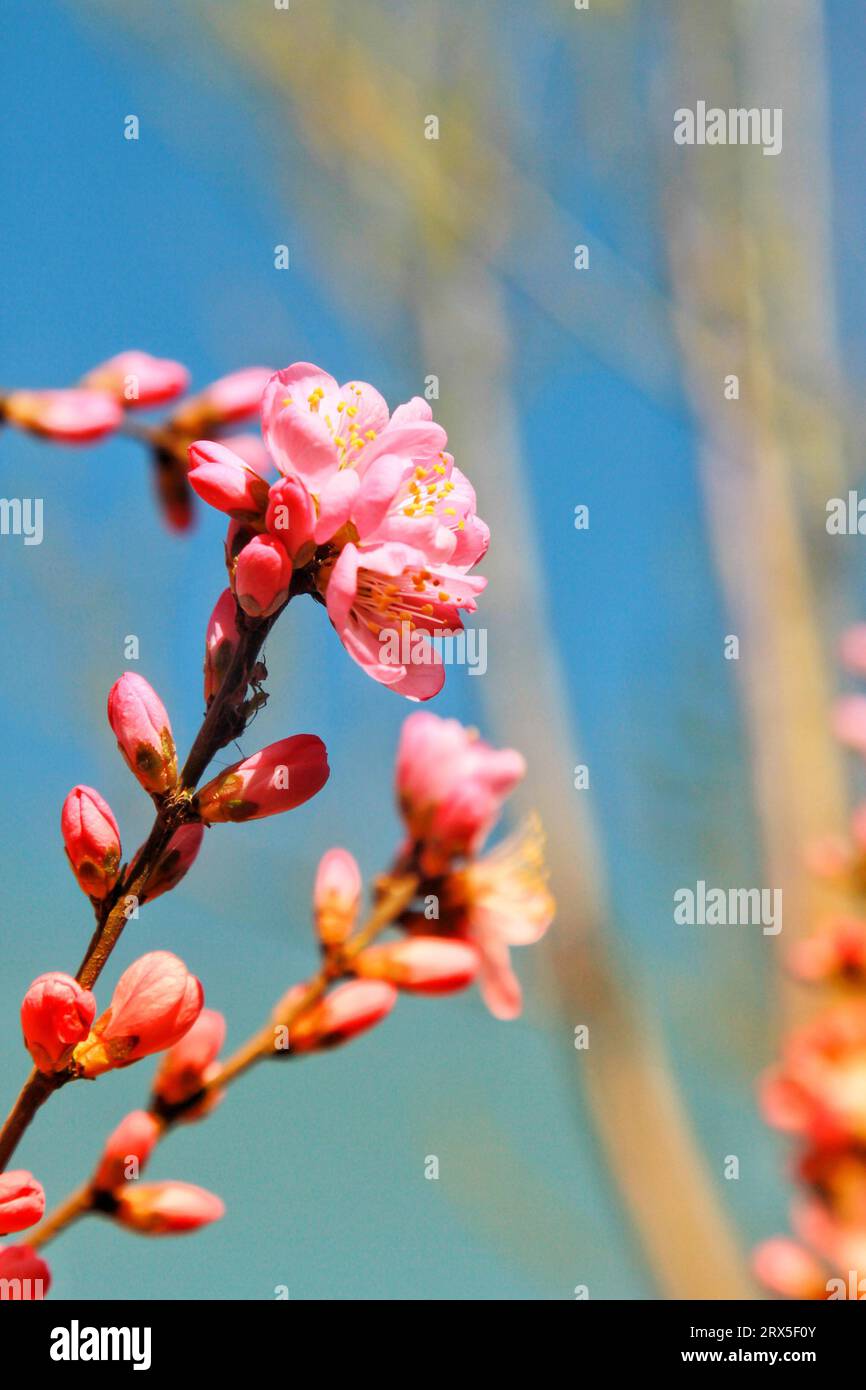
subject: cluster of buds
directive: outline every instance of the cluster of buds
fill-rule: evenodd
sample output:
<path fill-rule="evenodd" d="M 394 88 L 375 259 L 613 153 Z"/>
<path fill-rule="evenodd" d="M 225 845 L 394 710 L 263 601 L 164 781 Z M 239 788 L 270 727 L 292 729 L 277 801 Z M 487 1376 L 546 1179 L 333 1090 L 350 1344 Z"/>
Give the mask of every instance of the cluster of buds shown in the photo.
<path fill-rule="evenodd" d="M 45 1194 L 41 1185 L 30 1172 L 23 1170 L 10 1170 L 0 1175 L 0 1237 L 18 1233 L 36 1225 L 42 1218 L 45 1208 Z M 0 1246 L 0 1289 L 4 1290 L 0 1297 L 25 1300 L 42 1299 L 50 1288 L 50 1272 L 46 1263 L 27 1245 Z"/>
<path fill-rule="evenodd" d="M 128 1230 L 144 1235 L 173 1235 L 190 1233 L 221 1218 L 224 1213 L 224 1205 L 217 1196 L 198 1186 L 174 1180 L 142 1184 L 140 1175 L 160 1137 L 160 1120 L 150 1111 L 138 1110 L 127 1115 L 109 1137 L 90 1186 L 90 1204 L 92 1209 L 108 1217 Z"/>
<path fill-rule="evenodd" d="M 829 916 L 812 936 L 796 944 L 789 954 L 789 969 L 800 982 L 832 988 L 832 1002 L 786 1040 L 780 1062 L 761 1079 L 761 1100 L 767 1122 L 796 1139 L 797 1147 L 794 1170 L 800 1189 L 791 1214 L 797 1240 L 779 1236 L 763 1243 L 755 1253 L 755 1269 L 762 1283 L 778 1294 L 795 1299 L 828 1300 L 866 1297 L 866 913 Z M 812 868 L 853 899 L 863 899 L 866 888 L 866 806 L 861 806 L 853 817 L 848 842 L 825 841 L 810 850 Z M 866 754 L 866 698 L 855 694 L 838 702 L 834 723 L 838 738 L 862 754 Z M 861 675 L 866 675 L 866 626 L 847 633 L 842 644 L 843 663 Z"/>
<path fill-rule="evenodd" d="M 158 425 L 129 427 L 127 431 L 150 445 L 158 500 L 168 525 L 177 530 L 187 529 L 192 521 L 192 496 L 187 480 L 187 451 L 189 444 L 204 433 L 229 438 L 235 452 L 243 456 L 252 467 L 268 468 L 267 457 L 259 434 L 235 434 L 237 427 L 258 413 L 262 393 L 271 375 L 270 368 L 250 367 L 222 377 L 198 393 L 181 401 L 189 387 L 190 375 L 184 364 L 130 349 L 91 369 L 74 388 L 41 390 L 15 390 L 0 398 L 0 421 L 56 443 L 86 445 L 123 430 L 129 413 L 172 405 L 172 410 Z"/>
<path fill-rule="evenodd" d="M 412 699 L 429 699 L 445 681 L 442 654 L 429 640 L 462 629 L 461 611 L 473 611 L 485 581 L 468 573 L 488 549 L 489 529 L 477 515 L 474 489 L 446 451 L 447 437 L 425 400 L 414 398 L 391 413 L 381 395 L 366 382 L 340 384 L 313 364 L 297 363 L 271 377 L 262 396 L 262 433 L 278 479 L 269 483 L 262 470 L 225 440 L 199 439 L 191 444 L 189 481 L 204 501 L 230 517 L 225 556 L 231 588 L 244 612 L 253 618 L 269 618 L 283 606 L 292 590 L 311 593 L 326 605 L 329 617 L 349 655 L 375 680 Z M 417 641 L 399 642 L 405 632 Z"/>

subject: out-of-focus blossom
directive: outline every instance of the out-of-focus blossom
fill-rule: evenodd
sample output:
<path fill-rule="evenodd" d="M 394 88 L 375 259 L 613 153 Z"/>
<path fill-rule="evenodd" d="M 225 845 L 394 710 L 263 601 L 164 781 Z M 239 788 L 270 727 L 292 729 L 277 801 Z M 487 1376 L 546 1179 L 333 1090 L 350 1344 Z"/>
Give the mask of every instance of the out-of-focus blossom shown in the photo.
<path fill-rule="evenodd" d="M 240 457 L 224 444 L 203 440 L 189 445 L 190 472 L 189 481 L 200 497 L 210 505 L 239 521 L 263 523 L 269 492 L 268 483 Z"/>
<path fill-rule="evenodd" d="M 189 383 L 189 372 L 181 363 L 168 359 L 157 358 L 145 352 L 130 350 L 117 355 L 88 372 L 81 385 L 106 392 L 127 408 L 147 407 L 159 405 L 174 399 L 185 391 Z"/>
<path fill-rule="evenodd" d="M 207 824 L 257 819 L 295 808 L 308 800 L 322 788 L 329 776 L 326 747 L 316 735 L 298 734 L 270 745 L 254 755 L 226 769 L 199 791 L 195 803 L 202 820 Z"/>
<path fill-rule="evenodd" d="M 144 788 L 152 794 L 163 793 L 173 789 L 177 781 L 177 761 L 174 741 L 168 715 L 162 702 L 147 681 L 136 673 L 127 672 L 117 680 L 109 693 L 107 705 L 109 723 L 117 739 L 119 748 L 130 769 Z"/>
<path fill-rule="evenodd" d="M 96 1012 L 96 1002 L 92 993 L 84 988 L 72 977 L 59 971 L 40 975 L 30 986 L 24 996 L 21 1008 L 21 1019 L 24 1042 L 37 1068 L 47 1074 L 64 1069 L 70 1061 L 74 1046 L 87 1037 Z"/>
<path fill-rule="evenodd" d="M 25 1245 L 0 1247 L 0 1284 L 3 1290 L 2 1299 L 12 1301 L 39 1301 L 50 1289 L 51 1277 L 49 1266 L 33 1249 Z"/>
<path fill-rule="evenodd" d="M 211 615 L 206 632 L 204 674 L 204 695 L 206 706 L 213 699 L 220 687 L 236 651 L 239 639 L 235 599 L 231 589 L 227 588 L 221 594 Z"/>
<path fill-rule="evenodd" d="M 94 788 L 78 785 L 65 798 L 61 814 L 61 830 L 68 859 L 79 885 L 89 897 L 103 899 L 115 885 L 119 873 L 121 849 L 119 829 L 109 806 Z"/>
<path fill-rule="evenodd" d="M 862 755 L 866 755 L 866 695 L 850 695 L 837 700 L 834 711 L 833 726 L 836 737 L 844 744 Z"/>
<path fill-rule="evenodd" d="M 21 390 L 11 393 L 3 403 L 3 416 L 9 423 L 33 433 L 59 442 L 72 444 L 93 442 L 115 431 L 123 421 L 123 411 L 113 396 L 103 391 L 78 388 L 34 391 Z"/>
<path fill-rule="evenodd" d="M 125 1117 L 111 1134 L 106 1142 L 100 1162 L 93 1180 L 93 1186 L 98 1190 L 112 1191 L 128 1180 L 137 1180 L 160 1136 L 160 1125 L 154 1116 L 143 1110 L 136 1110 Z"/>
<path fill-rule="evenodd" d="M 831 920 L 810 937 L 795 943 L 788 955 L 789 968 L 798 978 L 811 983 L 834 979 L 842 979 L 866 983 L 866 920 L 850 917 L 839 917 Z"/>
<path fill-rule="evenodd" d="M 182 1105 L 200 1092 L 218 1069 L 217 1058 L 224 1042 L 226 1027 L 224 1016 L 215 1010 L 203 1009 L 197 1020 L 183 1038 L 166 1053 L 156 1074 L 153 1090 L 156 1098 L 165 1105 L 170 1107 Z M 197 1106 L 196 1117 L 203 1112 Z"/>
<path fill-rule="evenodd" d="M 353 962 L 353 968 L 359 976 L 371 979 L 384 979 L 404 990 L 432 994 L 447 993 L 464 988 L 473 981 L 479 971 L 480 957 L 474 946 L 464 941 L 439 937 L 418 935 L 399 941 L 371 946 L 360 952 Z"/>
<path fill-rule="evenodd" d="M 172 890 L 184 878 L 197 857 L 204 836 L 204 827 L 197 822 L 179 826 L 172 836 L 166 848 L 150 872 L 146 882 L 138 894 L 140 904 L 151 902 L 166 892 Z M 141 848 L 130 865 L 130 877 L 134 879 Z"/>
<path fill-rule="evenodd" d="M 0 1236 L 12 1234 L 36 1224 L 44 1214 L 45 1204 L 45 1195 L 41 1184 L 27 1170 L 12 1170 L 0 1174 Z"/>
<path fill-rule="evenodd" d="M 188 400 L 174 415 L 172 421 L 174 428 L 181 432 L 202 433 L 210 429 L 236 424 L 256 414 L 260 407 L 264 390 L 272 374 L 270 368 L 248 367 L 220 378 L 202 391 Z"/>
<path fill-rule="evenodd" d="M 836 1144 L 851 1141 L 866 1142 L 866 1002 L 853 1000 L 833 1006 L 793 1034 L 785 1043 L 781 1064 L 767 1073 L 762 1082 L 761 1093 L 764 1112 L 768 1122 L 785 1131 L 805 1135 L 816 1144 Z"/>
<path fill-rule="evenodd" d="M 180 959 L 169 952 L 155 950 L 138 959 L 120 976 L 109 1008 L 95 1023 L 88 1037 L 75 1048 L 74 1057 L 82 1075 L 92 1077 L 116 1067 L 125 1066 L 143 1057 L 171 1047 L 189 1030 L 201 1012 L 204 996 L 201 984 Z"/>
<path fill-rule="evenodd" d="M 246 433 L 221 436 L 221 442 L 234 453 L 250 468 L 269 483 L 273 480 L 275 470 L 260 434 Z"/>
<path fill-rule="evenodd" d="M 392 1009 L 398 994 L 392 984 L 379 980 L 357 980 L 340 985 L 305 1012 L 289 1028 L 289 1054 L 327 1049 L 342 1044 L 381 1021 Z M 294 1000 L 294 990 L 277 1007 L 273 1018 L 279 1023 L 281 1014 Z"/>
<path fill-rule="evenodd" d="M 118 1203 L 114 1215 L 115 1221 L 139 1234 L 152 1235 L 176 1235 L 194 1231 L 221 1218 L 225 1210 L 224 1204 L 218 1197 L 202 1188 L 182 1182 L 169 1181 L 151 1184 L 130 1183 L 116 1193 Z"/>
<path fill-rule="evenodd" d="M 271 535 L 256 535 L 244 548 L 239 555 L 235 575 L 235 590 L 238 602 L 245 612 L 255 618 L 269 617 L 281 607 L 288 598 L 292 575 L 292 563 L 281 542 Z"/>
<path fill-rule="evenodd" d="M 767 1289 L 783 1297 L 801 1300 L 822 1300 L 826 1298 L 826 1276 L 820 1262 L 808 1251 L 789 1238 L 775 1237 L 759 1245 L 753 1255 L 753 1267 L 757 1278 Z"/>
<path fill-rule="evenodd" d="M 326 852 L 319 862 L 313 890 L 313 906 L 316 929 L 320 940 L 324 946 L 340 945 L 348 938 L 354 926 L 360 901 L 362 882 L 359 867 L 352 854 L 342 848 L 333 848 Z"/>

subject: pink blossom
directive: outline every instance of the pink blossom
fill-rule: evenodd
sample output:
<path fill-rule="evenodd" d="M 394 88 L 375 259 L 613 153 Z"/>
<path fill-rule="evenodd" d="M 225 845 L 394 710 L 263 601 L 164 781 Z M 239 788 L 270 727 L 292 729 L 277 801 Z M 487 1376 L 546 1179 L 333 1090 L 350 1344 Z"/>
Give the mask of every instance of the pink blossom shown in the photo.
<path fill-rule="evenodd" d="M 281 542 L 271 535 L 260 535 L 254 537 L 243 549 L 238 556 L 234 582 L 238 603 L 247 614 L 255 618 L 269 617 L 284 605 L 288 598 L 292 575 L 292 563 Z"/>
<path fill-rule="evenodd" d="M 91 370 L 83 380 L 82 386 L 107 392 L 127 408 L 146 407 L 163 404 L 182 394 L 189 385 L 189 372 L 181 363 L 168 359 L 157 358 L 145 352 L 131 350 L 119 354 Z"/>
<path fill-rule="evenodd" d="M 45 1195 L 41 1184 L 27 1170 L 13 1170 L 0 1174 L 0 1235 L 12 1234 L 36 1224 L 43 1217 L 45 1206 Z"/>
<path fill-rule="evenodd" d="M 111 1191 L 127 1180 L 137 1180 L 160 1136 L 160 1125 L 154 1116 L 146 1111 L 139 1109 L 127 1115 L 111 1134 L 106 1142 L 100 1162 L 93 1180 L 95 1189 Z"/>
<path fill-rule="evenodd" d="M 234 519 L 243 522 L 263 522 L 269 491 L 267 482 L 240 457 L 224 444 L 202 440 L 189 445 L 190 470 L 188 476 L 193 488 L 204 501 L 218 510 L 224 511 Z"/>
<path fill-rule="evenodd" d="M 289 1053 L 324 1049 L 339 1045 L 382 1020 L 390 1011 L 396 1001 L 397 992 L 391 984 L 380 980 L 351 981 L 338 986 L 315 1005 L 303 1013 L 289 1028 Z M 279 1008 L 275 1016 L 279 1019 Z"/>
<path fill-rule="evenodd" d="M 316 928 L 320 941 L 325 945 L 338 945 L 345 941 L 351 933 L 357 916 L 362 886 L 361 874 L 357 862 L 348 851 L 334 847 L 323 855 L 318 866 L 313 893 L 313 905 Z"/>
<path fill-rule="evenodd" d="M 400 941 L 371 946 L 359 953 L 353 964 L 354 972 L 365 978 L 386 980 L 403 989 L 420 993 L 435 994 L 452 992 L 463 988 L 473 981 L 479 970 L 480 958 L 477 949 L 465 941 L 432 936 L 417 935 Z"/>
<path fill-rule="evenodd" d="M 41 1300 L 50 1289 L 51 1277 L 48 1265 L 36 1252 L 26 1245 L 0 1247 L 0 1278 L 6 1291 L 4 1296 L 12 1301 L 28 1301 Z"/>
<path fill-rule="evenodd" d="M 223 1202 L 215 1195 L 199 1187 L 181 1182 L 170 1181 L 150 1184 L 129 1183 L 116 1194 L 119 1202 L 114 1217 L 119 1223 L 138 1233 L 149 1235 L 170 1235 L 188 1233 L 221 1218 L 225 1210 Z"/>
<path fill-rule="evenodd" d="M 477 851 L 497 819 L 503 804 L 525 773 L 525 761 L 516 750 L 496 750 L 454 719 L 443 719 L 426 712 L 415 713 L 403 722 L 396 760 L 396 783 L 400 809 L 411 836 L 444 861 Z"/>
<path fill-rule="evenodd" d="M 214 1073 L 214 1065 L 225 1040 L 226 1024 L 223 1015 L 215 1010 L 203 1009 L 197 1020 L 181 1040 L 166 1053 L 162 1060 L 154 1082 L 154 1095 L 168 1107 L 180 1105 L 197 1095 Z"/>
<path fill-rule="evenodd" d="M 61 830 L 67 856 L 80 887 L 90 898 L 103 899 L 115 885 L 119 873 L 121 849 L 119 829 L 109 806 L 96 790 L 85 786 L 75 786 L 64 801 L 61 816 Z"/>
<path fill-rule="evenodd" d="M 410 699 L 426 700 L 438 693 L 444 682 L 444 667 L 440 656 L 426 638 L 461 629 L 460 609 L 475 611 L 475 597 L 487 582 L 443 565 L 432 571 L 422 552 L 394 542 L 363 551 L 351 543 L 345 545 L 325 581 L 328 614 L 348 654 L 374 679 Z"/>
<path fill-rule="evenodd" d="M 33 981 L 24 996 L 21 1008 L 21 1021 L 25 1045 L 39 1070 L 48 1074 L 65 1069 L 71 1059 L 73 1047 L 87 1037 L 96 1012 L 96 1002 L 92 993 L 84 988 L 72 977 L 60 972 L 51 972 L 40 976 Z"/>
<path fill-rule="evenodd" d="M 179 826 L 172 836 L 166 848 L 153 868 L 138 895 L 140 903 L 151 902 L 163 894 L 173 889 L 183 879 L 198 856 L 204 833 L 204 827 L 197 822 Z M 134 878 L 141 848 L 130 865 L 130 874 Z"/>
<path fill-rule="evenodd" d="M 211 428 L 235 424 L 255 414 L 259 410 L 265 388 L 272 375 L 271 368 L 249 367 L 223 376 L 185 403 L 181 410 L 175 414 L 173 424 L 182 431 L 203 432 Z"/>
<path fill-rule="evenodd" d="M 786 1040 L 781 1064 L 767 1072 L 761 1082 L 762 1108 L 769 1123 L 788 1132 L 805 1135 L 816 1144 L 866 1143 L 866 1002 L 851 1000 L 833 1006 L 810 1021 Z"/>
<path fill-rule="evenodd" d="M 836 737 L 844 744 L 862 755 L 866 755 L 866 696 L 860 695 L 845 696 L 837 701 L 834 711 L 833 726 Z"/>
<path fill-rule="evenodd" d="M 801 941 L 794 943 L 788 954 L 789 968 L 798 978 L 811 983 L 837 979 L 866 983 L 866 921 L 858 918 L 840 916 L 831 919 L 818 931 Z"/>
<path fill-rule="evenodd" d="M 168 716 L 163 704 L 147 681 L 133 672 L 127 672 L 115 682 L 108 696 L 108 718 L 126 762 L 143 787 L 152 794 L 163 793 L 174 788 L 177 781 L 177 763 L 175 746 Z"/>
<path fill-rule="evenodd" d="M 772 1292 L 783 1297 L 801 1300 L 825 1300 L 827 1293 L 826 1276 L 819 1262 L 805 1249 L 788 1238 L 774 1237 L 762 1243 L 753 1254 L 753 1266 L 757 1280 Z"/>
<path fill-rule="evenodd" d="M 3 405 L 4 416 L 12 424 L 41 436 L 65 443 L 85 443 L 95 441 L 115 431 L 123 421 L 123 411 L 113 396 L 103 391 L 76 388 L 72 389 L 29 391 L 15 391 L 6 398 Z"/>
<path fill-rule="evenodd" d="M 210 617 L 206 634 L 204 674 L 204 699 L 208 706 L 219 689 L 237 648 L 239 637 L 235 599 L 231 589 L 227 588 L 221 594 Z"/>
<path fill-rule="evenodd" d="M 144 955 L 127 968 L 118 981 L 109 1009 L 95 1023 L 88 1038 L 75 1049 L 74 1057 L 82 1074 L 91 1077 L 113 1068 L 127 1065 L 143 1057 L 170 1047 L 189 1030 L 201 1012 L 204 998 L 201 984 L 180 959 L 169 952 L 157 951 Z"/>
<path fill-rule="evenodd" d="M 315 548 L 314 535 L 316 523 L 316 509 L 310 494 L 301 480 L 293 477 L 286 477 L 272 485 L 270 489 L 266 517 L 267 530 L 281 542 L 293 562 L 302 565 L 311 557 Z"/>
<path fill-rule="evenodd" d="M 316 735 L 298 734 L 271 745 L 252 756 L 224 770 L 197 794 L 196 807 L 205 824 L 257 819 L 297 807 L 317 793 L 329 778 L 326 747 Z"/>

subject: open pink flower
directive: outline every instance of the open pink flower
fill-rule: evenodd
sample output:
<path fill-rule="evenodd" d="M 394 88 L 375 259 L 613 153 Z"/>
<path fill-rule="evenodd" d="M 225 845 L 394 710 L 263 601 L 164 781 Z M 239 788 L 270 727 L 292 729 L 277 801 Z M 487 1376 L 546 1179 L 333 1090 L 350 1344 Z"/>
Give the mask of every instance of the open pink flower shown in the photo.
<path fill-rule="evenodd" d="M 25 1245 L 0 1247 L 0 1279 L 5 1292 L 3 1296 L 11 1301 L 37 1301 L 43 1299 L 49 1290 L 51 1282 L 51 1275 L 48 1265 L 33 1249 Z"/>
<path fill-rule="evenodd" d="M 45 1195 L 41 1184 L 27 1170 L 14 1170 L 0 1174 L 0 1236 L 15 1233 L 36 1224 L 43 1217 L 45 1206 Z"/>
<path fill-rule="evenodd" d="M 96 1002 L 92 993 L 84 988 L 72 977 L 60 972 L 51 972 L 38 977 L 30 986 L 24 996 L 21 1008 L 21 1019 L 24 1042 L 37 1068 L 47 1074 L 64 1069 L 70 1061 L 74 1046 L 87 1037 L 96 1012 Z"/>
<path fill-rule="evenodd" d="M 65 799 L 61 814 L 61 828 L 66 854 L 80 887 L 90 898 L 103 899 L 115 885 L 119 873 L 121 849 L 119 829 L 109 806 L 97 791 L 87 786 L 75 786 Z"/>
<path fill-rule="evenodd" d="M 225 1039 L 226 1025 L 224 1016 L 216 1010 L 203 1009 L 197 1020 L 181 1040 L 166 1053 L 162 1060 L 154 1082 L 154 1095 L 168 1107 L 180 1105 L 197 1095 L 214 1073 L 217 1058 Z"/>
<path fill-rule="evenodd" d="M 422 552 L 394 542 L 365 551 L 350 543 L 344 547 L 326 579 L 326 600 L 329 617 L 349 655 L 374 679 L 410 699 L 427 700 L 439 692 L 446 678 L 441 656 L 427 639 L 462 628 L 459 610 L 475 611 L 475 598 L 487 581 L 444 566 L 431 570 Z"/>
<path fill-rule="evenodd" d="M 82 1074 L 90 1078 L 115 1067 L 126 1066 L 143 1057 L 170 1047 L 190 1029 L 201 1012 L 204 996 L 201 984 L 180 959 L 169 952 L 155 951 L 138 958 L 120 977 L 109 1008 L 95 1023 L 87 1039 L 76 1047 L 74 1056 Z"/>
<path fill-rule="evenodd" d="M 240 551 L 235 572 L 235 591 L 239 605 L 250 617 L 259 618 L 271 616 L 287 602 L 292 576 L 292 563 L 281 542 L 272 535 L 257 535 Z"/>
<path fill-rule="evenodd" d="M 89 443 L 115 431 L 123 421 L 123 411 L 113 396 L 103 391 L 78 388 L 34 391 L 15 391 L 6 398 L 3 408 L 5 417 L 10 423 L 35 434 L 64 443 Z"/>
<path fill-rule="evenodd" d="M 525 773 L 525 761 L 517 751 L 494 749 L 457 721 L 418 711 L 403 722 L 396 760 L 396 784 L 400 809 L 412 839 L 424 844 L 426 851 L 445 862 L 457 856 L 476 852 L 497 820 L 503 804 Z"/>
<path fill-rule="evenodd" d="M 172 790 L 177 781 L 177 758 L 171 727 L 165 707 L 149 683 L 136 673 L 127 672 L 117 680 L 109 693 L 107 706 L 109 722 L 118 742 L 118 746 L 132 772 L 147 791 L 154 794 Z"/>
<path fill-rule="evenodd" d="M 361 874 L 355 858 L 346 850 L 334 848 L 325 853 L 319 862 L 313 890 L 313 906 L 317 935 L 324 946 L 338 945 L 344 942 L 351 933 L 357 916 L 362 886 Z"/>
<path fill-rule="evenodd" d="M 157 358 L 145 352 L 130 350 L 117 355 L 89 371 L 81 385 L 106 392 L 127 408 L 148 407 L 163 404 L 182 394 L 189 384 L 189 372 L 181 363 L 168 359 Z"/>
<path fill-rule="evenodd" d="M 136 1181 L 158 1141 L 160 1134 L 160 1123 L 149 1113 L 140 1109 L 127 1115 L 114 1130 L 106 1142 L 100 1162 L 93 1180 L 93 1186 L 99 1190 L 111 1191 L 126 1181 Z"/>
<path fill-rule="evenodd" d="M 295 808 L 310 799 L 323 787 L 329 775 L 325 744 L 315 735 L 299 734 L 270 745 L 254 755 L 226 769 L 198 792 L 195 806 L 205 824 L 252 820 Z"/>
<path fill-rule="evenodd" d="M 224 1204 L 218 1197 L 202 1188 L 182 1182 L 170 1181 L 150 1184 L 129 1184 L 117 1193 L 118 1204 L 113 1218 L 122 1225 L 140 1234 L 153 1235 L 172 1235 L 189 1233 L 222 1218 L 225 1210 Z"/>
<path fill-rule="evenodd" d="M 464 988 L 473 981 L 479 970 L 480 960 L 478 951 L 469 942 L 434 936 L 417 935 L 403 940 L 372 946 L 360 952 L 353 963 L 354 972 L 364 978 L 386 980 L 404 990 L 430 994 L 448 993 Z"/>

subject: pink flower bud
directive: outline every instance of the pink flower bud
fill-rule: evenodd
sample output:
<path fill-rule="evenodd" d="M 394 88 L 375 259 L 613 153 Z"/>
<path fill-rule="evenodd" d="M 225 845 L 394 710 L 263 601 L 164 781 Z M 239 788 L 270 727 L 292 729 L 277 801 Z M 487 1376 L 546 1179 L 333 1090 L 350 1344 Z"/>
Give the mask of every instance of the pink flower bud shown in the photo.
<path fill-rule="evenodd" d="M 204 1009 L 186 1035 L 168 1051 L 161 1063 L 154 1082 L 154 1095 L 167 1106 L 180 1105 L 195 1096 L 209 1080 L 225 1037 L 226 1025 L 222 1014 L 214 1010 Z"/>
<path fill-rule="evenodd" d="M 360 870 L 354 857 L 346 850 L 334 848 L 325 853 L 319 862 L 313 892 L 314 918 L 320 941 L 325 945 L 338 945 L 343 943 L 351 933 L 357 915 L 362 885 Z"/>
<path fill-rule="evenodd" d="M 160 1125 L 157 1119 L 146 1111 L 139 1109 L 127 1115 L 108 1138 L 100 1162 L 93 1180 L 93 1186 L 99 1190 L 112 1191 L 128 1180 L 137 1180 L 160 1136 Z"/>
<path fill-rule="evenodd" d="M 205 502 L 239 521 L 256 522 L 263 521 L 268 499 L 268 484 L 236 454 L 223 444 L 201 440 L 189 446 L 190 469 L 189 480 L 194 489 Z"/>
<path fill-rule="evenodd" d="M 306 563 L 315 550 L 314 533 L 316 522 L 316 512 L 314 502 L 304 483 L 297 477 L 292 476 L 281 479 L 270 487 L 266 516 L 267 530 L 279 539 L 294 563 L 300 567 Z"/>
<path fill-rule="evenodd" d="M 172 890 L 185 876 L 199 853 L 204 833 L 203 825 L 192 823 L 180 827 L 172 836 L 164 852 L 152 870 L 139 894 L 139 903 L 151 902 L 166 892 Z M 141 850 L 138 850 L 130 868 L 130 874 L 134 877 Z"/>
<path fill-rule="evenodd" d="M 236 604 L 231 588 L 227 588 L 221 594 L 213 610 L 207 627 L 204 670 L 204 696 L 206 705 L 210 703 L 220 687 L 236 650 L 239 638 Z"/>
<path fill-rule="evenodd" d="M 115 1218 L 119 1223 L 138 1233 L 149 1235 L 170 1235 L 190 1232 L 221 1218 L 225 1210 L 223 1202 L 216 1196 L 199 1187 L 181 1182 L 168 1181 L 150 1184 L 129 1184 L 117 1194 L 118 1202 Z"/>
<path fill-rule="evenodd" d="M 382 1020 L 391 1010 L 397 998 L 397 992 L 391 984 L 378 980 L 353 981 L 340 985 L 300 1017 L 289 1029 L 289 1052 L 304 1052 L 329 1048 L 343 1043 Z"/>
<path fill-rule="evenodd" d="M 257 618 L 270 616 L 287 601 L 292 574 L 292 563 L 281 543 L 270 535 L 257 535 L 239 553 L 235 574 L 235 589 L 239 605 L 251 616 Z"/>
<path fill-rule="evenodd" d="M 216 426 L 226 426 L 250 417 L 259 411 L 264 389 L 272 374 L 271 369 L 251 367 L 223 376 L 187 402 L 174 418 L 174 425 L 181 430 L 203 430 Z"/>
<path fill-rule="evenodd" d="M 80 887 L 90 898 L 103 899 L 114 886 L 119 873 L 121 849 L 119 829 L 109 806 L 96 790 L 85 786 L 76 786 L 68 795 L 63 805 L 61 816 L 61 829 L 67 856 Z"/>
<path fill-rule="evenodd" d="M 163 793 L 175 787 L 177 780 L 177 763 L 175 746 L 168 716 L 163 704 L 147 681 L 135 673 L 127 672 L 113 685 L 108 697 L 108 719 L 118 741 L 118 746 L 132 772 L 149 793 Z"/>
<path fill-rule="evenodd" d="M 82 385 L 107 392 L 127 408 L 154 406 L 174 399 L 185 391 L 189 383 L 189 372 L 181 363 L 168 359 L 161 359 L 140 351 L 130 350 L 119 354 L 91 370 L 84 379 Z"/>
<path fill-rule="evenodd" d="M 51 1277 L 48 1265 L 36 1252 L 26 1245 L 0 1247 L 0 1280 L 4 1289 L 3 1298 L 12 1301 L 37 1301 L 43 1299 L 50 1287 Z"/>
<path fill-rule="evenodd" d="M 445 993 L 464 988 L 473 981 L 479 970 L 480 958 L 476 949 L 464 941 L 420 935 L 403 940 L 369 947 L 356 956 L 353 968 L 358 975 L 370 979 L 384 979 L 405 990 L 432 994 Z"/>
<path fill-rule="evenodd" d="M 39 1070 L 48 1074 L 65 1069 L 70 1060 L 74 1046 L 87 1037 L 96 1012 L 96 1002 L 92 993 L 84 988 L 71 976 L 57 971 L 39 976 L 29 987 L 22 1002 L 21 1019 L 25 1045 Z"/>
<path fill-rule="evenodd" d="M 38 435 L 65 443 L 85 443 L 97 440 L 117 429 L 123 420 L 123 411 L 113 397 L 105 392 L 85 389 L 17 391 L 5 399 L 4 415 L 10 423 Z"/>
<path fill-rule="evenodd" d="M 41 1184 L 27 1170 L 15 1170 L 0 1174 L 0 1235 L 12 1234 L 36 1224 L 43 1215 L 45 1207 L 45 1195 Z"/>
<path fill-rule="evenodd" d="M 326 747 L 316 735 L 299 734 L 270 745 L 253 756 L 226 769 L 204 787 L 196 797 L 197 810 L 206 824 L 252 820 L 295 808 L 308 800 L 322 788 L 329 776 Z"/>
<path fill-rule="evenodd" d="M 788 1238 L 776 1237 L 762 1243 L 754 1253 L 753 1264 L 756 1276 L 762 1284 L 776 1294 L 799 1300 L 824 1300 L 827 1295 L 826 1277 L 819 1262 L 806 1250 Z"/>
<path fill-rule="evenodd" d="M 76 1047 L 74 1057 L 83 1076 L 92 1077 L 116 1067 L 125 1066 L 143 1057 L 170 1047 L 189 1030 L 201 1012 L 204 996 L 201 984 L 180 959 L 169 952 L 157 951 L 144 955 L 127 968 L 118 981 L 109 1009 L 97 1020 L 86 1040 Z"/>

